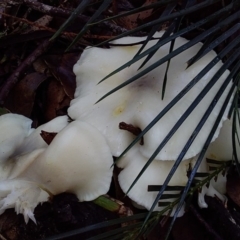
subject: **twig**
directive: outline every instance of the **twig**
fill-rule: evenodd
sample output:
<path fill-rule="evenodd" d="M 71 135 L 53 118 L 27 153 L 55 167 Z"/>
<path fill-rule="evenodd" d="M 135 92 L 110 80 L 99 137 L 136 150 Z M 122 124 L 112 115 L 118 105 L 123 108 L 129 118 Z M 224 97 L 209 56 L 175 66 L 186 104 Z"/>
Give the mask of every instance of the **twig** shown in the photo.
<path fill-rule="evenodd" d="M 41 29 L 54 33 L 58 30 L 52 28 L 41 25 L 35 22 L 32 22 L 24 18 L 20 18 L 13 16 L 9 14 L 3 13 L 1 13 L 3 16 L 11 18 L 16 20 L 20 22 L 23 22 L 27 24 L 35 27 Z M 104 35 L 104 36 L 89 34 L 85 34 L 84 37 L 87 38 L 91 38 L 103 40 L 109 39 L 113 36 Z M 76 33 L 70 32 L 62 32 L 61 35 L 65 36 L 67 39 L 76 37 L 77 35 Z"/>
<path fill-rule="evenodd" d="M 69 17 L 72 13 L 72 11 L 51 6 L 41 3 L 37 1 L 29 0 L 23 0 L 19 2 L 21 2 L 29 7 L 30 7 L 35 10 L 49 15 L 52 16 L 64 17 L 65 18 Z M 101 23 L 113 31 L 113 33 L 122 33 L 127 31 L 127 29 L 123 28 L 112 23 L 108 21 L 105 21 Z M 77 19 L 83 21 L 83 22 L 87 22 L 89 19 L 89 17 L 82 14 L 81 14 L 79 15 L 78 15 Z M 11 1 L 12 4 L 15 1 Z"/>
<path fill-rule="evenodd" d="M 30 7 L 35 10 L 46 14 L 52 16 L 65 17 L 63 18 L 69 17 L 72 13 L 73 12 L 66 9 L 63 9 L 47 5 L 37 1 L 29 0 L 22 0 L 22 4 L 23 3 L 29 7 Z M 89 19 L 90 18 L 81 14 L 77 18 L 82 21 L 87 22 Z"/>
<path fill-rule="evenodd" d="M 43 25 L 39 24 L 35 22 L 32 22 L 24 18 L 20 18 L 6 13 L 1 13 L 1 15 L 17 20 L 17 21 L 27 23 L 25 24 L 33 26 L 39 29 L 47 30 L 47 31 L 55 33 L 56 31 L 55 29 L 47 27 Z M 62 34 L 64 35 L 67 34 L 63 32 Z"/>
<path fill-rule="evenodd" d="M 37 59 L 41 54 L 45 52 L 48 47 L 49 49 L 49 47 L 51 43 L 48 39 L 46 39 L 23 61 L 20 65 L 5 82 L 0 90 L 0 105 L 4 105 L 4 101 L 8 95 L 8 94 L 17 82 L 20 75 Z"/>

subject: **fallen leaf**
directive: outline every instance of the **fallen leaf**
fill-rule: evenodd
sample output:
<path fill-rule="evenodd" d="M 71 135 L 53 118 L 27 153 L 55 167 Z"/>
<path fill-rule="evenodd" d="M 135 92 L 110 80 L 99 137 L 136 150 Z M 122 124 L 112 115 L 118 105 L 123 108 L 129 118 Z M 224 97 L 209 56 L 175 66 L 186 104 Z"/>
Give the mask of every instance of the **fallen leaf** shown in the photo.
<path fill-rule="evenodd" d="M 62 85 L 60 82 L 52 78 L 47 90 L 47 94 L 45 104 L 46 104 L 44 113 L 45 117 L 45 120 L 48 121 L 60 115 L 63 115 L 67 113 L 68 112 L 66 112 L 71 100 L 66 94 Z"/>
<path fill-rule="evenodd" d="M 227 193 L 232 200 L 240 207 L 240 177 L 236 171 L 232 170 L 230 174 L 228 174 L 227 178 L 227 182 L 226 187 Z"/>
<path fill-rule="evenodd" d="M 133 14 L 121 18 L 116 20 L 117 23 L 123 27 L 130 30 L 135 28 L 143 23 L 144 19 L 145 19 L 152 15 L 152 13 L 154 9 L 149 9 L 144 11 L 143 11 Z M 143 7 L 153 3 L 157 2 L 157 0 L 148 0 L 141 6 Z M 125 13 L 123 12 L 125 11 L 121 12 L 119 13 Z"/>
<path fill-rule="evenodd" d="M 72 99 L 74 98 L 74 94 L 76 86 L 76 82 L 75 78 L 76 78 L 73 72 L 73 67 L 79 58 L 79 53 L 66 53 L 68 54 L 58 55 L 53 55 L 45 57 L 45 62 L 46 62 L 48 66 L 50 71 L 55 78 L 60 81 L 63 86 L 64 90 L 68 96 Z"/>
<path fill-rule="evenodd" d="M 32 109 L 34 105 L 35 95 L 36 97 L 36 91 L 42 82 L 43 82 L 47 79 L 46 75 L 35 72 L 27 75 L 21 80 L 15 86 L 8 96 L 5 103 L 5 107 L 11 112 L 21 114 L 27 117 L 31 116 Z"/>
<path fill-rule="evenodd" d="M 40 134 L 44 141 L 49 145 L 57 134 L 58 133 L 52 132 L 47 132 L 42 130 Z"/>

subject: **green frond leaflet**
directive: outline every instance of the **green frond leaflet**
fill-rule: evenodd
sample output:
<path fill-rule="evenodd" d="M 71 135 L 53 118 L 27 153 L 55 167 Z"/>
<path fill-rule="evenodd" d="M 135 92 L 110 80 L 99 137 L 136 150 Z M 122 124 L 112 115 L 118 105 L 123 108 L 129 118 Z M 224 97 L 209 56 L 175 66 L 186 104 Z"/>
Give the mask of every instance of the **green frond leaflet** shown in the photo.
<path fill-rule="evenodd" d="M 84 26 L 82 29 L 74 39 L 71 43 L 66 50 L 67 51 L 69 51 L 73 45 L 77 44 L 76 43 L 83 35 L 88 29 L 89 28 L 89 24 L 99 17 L 102 12 L 105 11 L 112 1 L 113 0 L 104 0 L 104 1 L 101 5 L 93 15 Z"/>
<path fill-rule="evenodd" d="M 56 33 L 51 37 L 49 41 L 52 41 L 58 37 L 72 22 L 80 13 L 84 11 L 84 10 L 87 6 L 89 2 L 88 0 L 82 0 L 80 4 L 78 6 L 73 12 L 70 17 L 66 20 Z"/>

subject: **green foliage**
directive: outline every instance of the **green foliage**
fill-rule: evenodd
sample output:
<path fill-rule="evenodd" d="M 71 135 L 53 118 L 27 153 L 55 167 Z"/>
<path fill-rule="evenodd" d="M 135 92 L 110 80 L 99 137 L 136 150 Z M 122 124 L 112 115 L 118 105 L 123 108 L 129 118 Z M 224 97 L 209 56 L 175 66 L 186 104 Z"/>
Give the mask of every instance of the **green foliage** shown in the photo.
<path fill-rule="evenodd" d="M 4 114 L 9 113 L 9 111 L 8 110 L 4 108 L 0 108 L 0 116 Z"/>

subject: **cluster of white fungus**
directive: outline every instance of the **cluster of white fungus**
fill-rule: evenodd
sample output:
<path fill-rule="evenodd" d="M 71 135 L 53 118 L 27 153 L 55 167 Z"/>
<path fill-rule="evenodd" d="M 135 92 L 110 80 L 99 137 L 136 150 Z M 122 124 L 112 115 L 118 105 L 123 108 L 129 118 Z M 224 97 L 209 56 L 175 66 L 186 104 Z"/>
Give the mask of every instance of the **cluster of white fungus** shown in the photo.
<path fill-rule="evenodd" d="M 220 161 L 228 161 L 233 159 L 232 140 L 232 129 L 233 119 L 227 119 L 223 124 L 218 137 L 215 141 L 211 143 L 205 155 L 205 159 L 210 159 Z M 204 186 L 198 196 L 198 203 L 201 208 L 206 208 L 207 205 L 204 199 L 205 194 L 212 197 L 216 196 L 223 201 L 227 198 L 223 195 L 226 193 L 226 183 L 227 179 L 226 177 L 226 173 L 219 173 L 216 179 L 212 179 L 208 187 Z M 197 171 L 200 172 L 210 172 L 209 165 L 204 160 Z M 236 151 L 238 158 L 240 155 L 240 149 L 238 143 L 237 143 Z M 239 124 L 236 124 L 236 130 L 239 134 L 240 129 Z M 237 136 L 235 136 L 237 141 Z"/>
<path fill-rule="evenodd" d="M 144 59 L 139 61 L 98 84 L 104 77 L 134 57 L 142 45 L 112 47 L 111 49 L 91 48 L 84 51 L 81 57 L 74 67 L 74 71 L 76 75 L 77 85 L 75 96 L 68 111 L 70 117 L 74 119 L 80 119 L 94 125 L 105 137 L 114 156 L 118 157 L 132 141 L 135 136 L 129 132 L 119 129 L 119 123 L 123 122 L 143 130 L 174 97 L 212 60 L 216 57 L 216 53 L 211 51 L 193 65 L 186 69 L 187 61 L 201 49 L 202 44 L 197 44 L 171 59 L 167 77 L 167 84 L 164 99 L 161 94 L 167 63 L 163 64 L 134 82 L 119 90 L 98 103 L 94 104 L 97 100 L 108 92 L 169 53 L 170 42 L 160 48 L 142 69 L 138 70 Z M 127 195 L 138 204 L 150 209 L 157 195 L 157 192 L 148 192 L 148 185 L 162 185 L 174 163 L 192 133 L 229 73 L 228 69 L 207 94 L 157 155 L 154 160 Z M 126 193 L 136 177 L 161 142 L 198 95 L 209 82 L 222 65 L 220 61 L 209 71 L 202 78 L 191 90 L 144 135 L 144 144 L 136 145 L 116 164 L 123 169 L 119 175 L 119 182 L 122 190 Z M 217 117 L 232 83 L 230 83 L 227 87 L 204 125 L 188 151 L 185 155 L 182 162 L 168 185 L 186 186 L 187 179 L 187 171 L 190 164 L 194 164 L 196 156 L 200 152 Z M 146 37 L 127 37 L 112 42 L 116 44 L 126 44 L 144 41 Z M 212 141 L 216 140 L 223 123 L 227 119 L 227 115 L 231 102 L 228 106 L 216 131 Z M 174 50 L 189 41 L 180 37 L 175 40 Z M 145 50 L 156 44 L 157 40 L 152 40 L 146 45 Z M 217 191 L 212 185 L 207 194 L 212 195 Z M 153 37 L 158 38 L 162 36 L 163 32 L 159 32 Z M 162 207 L 155 207 L 155 210 L 162 210 Z M 204 192 L 199 196 L 204 200 Z M 231 159 L 232 155 L 228 153 L 228 159 Z M 231 153 L 230 141 L 228 146 Z M 219 150 L 211 148 L 214 152 Z M 204 160 L 202 165 L 206 165 Z M 207 167 L 203 170 L 208 171 Z M 204 207 L 203 203 L 199 206 Z M 168 199 L 172 201 L 176 199 Z"/>
<path fill-rule="evenodd" d="M 24 215 L 26 223 L 29 218 L 35 221 L 33 212 L 37 204 L 48 200 L 49 196 L 64 192 L 71 192 L 76 194 L 80 201 L 88 201 L 94 199 L 108 191 L 112 175 L 112 156 L 119 156 L 135 137 L 130 131 L 122 130 L 118 127 L 121 122 L 140 130 L 144 129 L 173 98 L 217 55 L 212 51 L 205 56 L 192 66 L 186 69 L 186 63 L 200 48 L 202 44 L 197 44 L 173 58 L 168 71 L 168 80 L 164 99 L 160 98 L 166 67 L 166 62 L 141 78 L 116 92 L 97 104 L 94 103 L 105 94 L 137 73 L 142 60 L 121 71 L 99 84 L 97 83 L 108 74 L 134 57 L 141 45 L 121 47 L 113 47 L 109 49 L 93 48 L 86 49 L 74 67 L 77 84 L 75 98 L 71 103 L 68 113 L 74 121 L 69 123 L 67 116 L 59 117 L 35 129 L 31 129 L 31 120 L 16 114 L 7 114 L 0 117 L 0 213 L 9 208 L 15 208 L 16 212 Z M 226 71 L 159 153 L 129 193 L 128 196 L 137 204 L 149 209 L 156 198 L 157 192 L 148 192 L 148 185 L 162 185 L 179 154 L 212 100 L 230 71 Z M 149 158 L 168 133 L 221 66 L 220 61 L 159 121 L 144 136 L 143 144 L 137 144 L 125 154 L 117 165 L 123 169 L 119 175 L 119 182 L 122 190 L 126 192 Z M 185 186 L 187 179 L 187 171 L 190 164 L 194 163 L 196 156 L 200 151 L 216 119 L 232 83 L 230 83 L 223 93 L 202 129 L 196 138 L 170 182 L 170 186 Z M 232 158 L 230 120 L 226 120 L 228 107 L 214 136 L 206 157 L 221 160 L 228 160 Z M 204 187 L 199 197 L 199 207 L 205 207 L 204 194 L 222 196 L 224 189 L 220 189 L 218 184 L 212 181 L 209 188 Z M 169 53 L 170 44 L 166 44 L 160 48 L 143 69 Z M 55 132 L 59 133 L 48 146 L 40 136 L 42 130 L 48 132 Z M 134 43 L 145 40 L 145 37 L 126 37 L 113 43 Z M 180 37 L 175 40 L 175 49 L 188 42 Z M 198 171 L 208 171 L 205 160 Z M 151 40 L 144 49 L 154 46 L 157 40 Z M 164 32 L 159 32 L 154 36 L 158 39 Z M 224 126 L 218 139 L 219 132 L 224 121 Z M 154 210 L 162 210 L 158 206 Z"/>
<path fill-rule="evenodd" d="M 4 156 L 0 162 L 0 171 L 1 175 L 0 188 L 0 214 L 6 209 L 14 207 L 16 212 L 23 213 L 26 223 L 30 217 L 36 223 L 33 212 L 38 203 L 48 201 L 50 196 L 65 192 L 75 193 L 80 201 L 88 201 L 93 200 L 99 196 L 107 193 L 110 185 L 112 174 L 111 166 L 113 162 L 110 150 L 103 136 L 96 128 L 85 122 L 75 121 L 68 123 L 68 116 L 59 117 L 43 125 L 36 129 L 30 129 L 31 124 L 31 120 L 25 118 L 26 124 L 24 125 L 21 121 L 23 117 L 16 114 L 7 114 L 0 117 L 0 121 L 8 120 L 8 124 L 2 124 L 3 128 L 0 127 L 0 131 L 11 132 L 13 128 L 15 132 L 14 137 L 10 134 L 1 134 L 0 145 L 1 155 Z M 58 133 L 49 145 L 45 143 L 40 135 L 41 130 Z M 4 150 L 7 143 L 7 152 Z"/>

